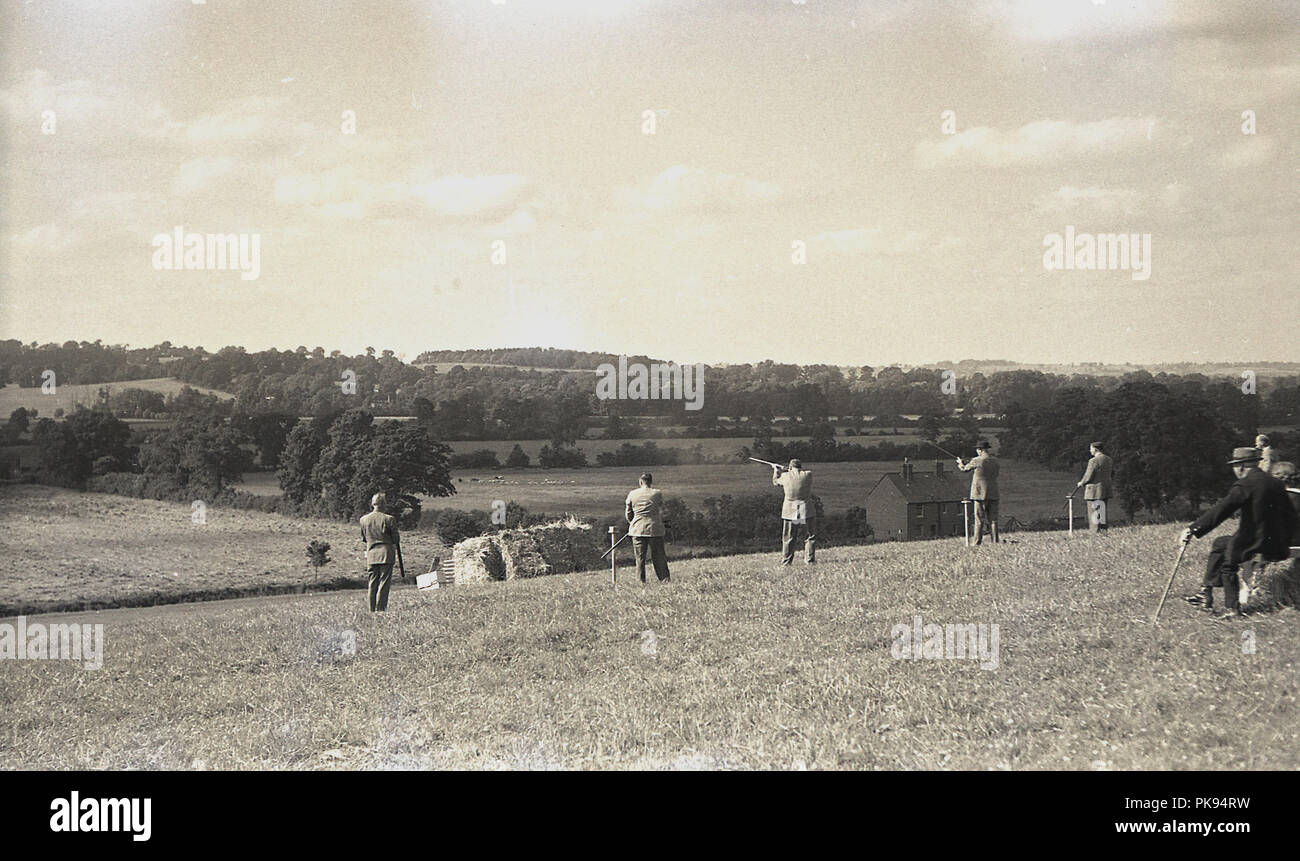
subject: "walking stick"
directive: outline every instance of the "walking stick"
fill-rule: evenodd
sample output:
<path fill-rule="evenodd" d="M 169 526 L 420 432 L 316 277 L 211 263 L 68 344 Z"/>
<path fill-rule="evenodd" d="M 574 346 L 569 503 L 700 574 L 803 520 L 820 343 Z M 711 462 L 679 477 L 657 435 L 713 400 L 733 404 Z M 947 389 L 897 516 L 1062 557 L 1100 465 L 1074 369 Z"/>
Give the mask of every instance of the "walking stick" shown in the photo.
<path fill-rule="evenodd" d="M 1153 624 L 1158 625 L 1159 616 L 1175 577 L 1177 571 L 1189 542 L 1184 541 L 1181 548 L 1172 571 L 1154 615 L 1153 618 Z"/>
<path fill-rule="evenodd" d="M 400 543 L 395 545 L 396 549 L 398 565 L 399 565 L 400 576 L 403 580 L 406 576 L 405 572 Z"/>

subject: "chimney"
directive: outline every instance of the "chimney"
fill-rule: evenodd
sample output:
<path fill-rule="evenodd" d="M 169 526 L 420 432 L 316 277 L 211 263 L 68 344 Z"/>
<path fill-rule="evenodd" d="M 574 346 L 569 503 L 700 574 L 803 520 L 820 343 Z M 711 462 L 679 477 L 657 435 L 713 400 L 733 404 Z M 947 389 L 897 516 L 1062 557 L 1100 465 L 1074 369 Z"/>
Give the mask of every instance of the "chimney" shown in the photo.
<path fill-rule="evenodd" d="M 942 479 L 944 475 L 943 462 L 939 460 L 935 460 L 934 465 L 934 471 L 936 479 Z"/>
<path fill-rule="evenodd" d="M 913 473 L 913 464 L 911 464 L 907 458 L 905 458 L 902 465 L 902 474 L 905 481 L 910 483 L 912 481 Z"/>

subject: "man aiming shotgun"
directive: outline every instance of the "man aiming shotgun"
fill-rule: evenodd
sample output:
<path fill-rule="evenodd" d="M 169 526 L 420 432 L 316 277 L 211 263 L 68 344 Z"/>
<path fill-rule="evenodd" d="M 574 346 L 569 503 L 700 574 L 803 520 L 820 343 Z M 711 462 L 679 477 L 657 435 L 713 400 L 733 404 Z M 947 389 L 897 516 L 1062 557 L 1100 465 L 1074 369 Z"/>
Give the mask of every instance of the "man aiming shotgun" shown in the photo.
<path fill-rule="evenodd" d="M 793 562 L 795 542 L 803 540 L 806 564 L 815 564 L 816 515 L 811 509 L 812 471 L 804 470 L 800 459 L 791 459 L 787 468 L 775 463 L 751 458 L 750 459 L 773 467 L 772 484 L 783 488 L 784 496 L 782 507 L 782 564 L 788 566 Z"/>

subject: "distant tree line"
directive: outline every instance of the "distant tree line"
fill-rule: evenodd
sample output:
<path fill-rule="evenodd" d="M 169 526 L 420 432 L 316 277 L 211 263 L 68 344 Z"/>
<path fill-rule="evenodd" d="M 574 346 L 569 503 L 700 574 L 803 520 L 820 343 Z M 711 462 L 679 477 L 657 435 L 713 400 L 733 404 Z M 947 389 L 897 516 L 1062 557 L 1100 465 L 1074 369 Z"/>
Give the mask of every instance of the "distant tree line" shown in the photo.
<path fill-rule="evenodd" d="M 1241 378 L 1136 371 L 1123 375 L 1054 374 L 1028 370 L 962 373 L 950 379 L 942 368 L 858 367 L 783 364 L 770 361 L 705 368 L 703 409 L 689 412 L 674 400 L 598 400 L 593 368 L 619 358 L 610 354 L 528 348 L 515 350 L 441 351 L 422 354 L 421 361 L 485 363 L 488 367 L 455 366 L 440 374 L 430 363 L 407 364 L 387 349 L 350 356 L 318 347 L 254 352 L 231 346 L 214 352 L 164 343 L 152 348 L 130 349 L 85 342 L 39 345 L 0 341 L 0 372 L 5 382 L 39 386 L 43 369 L 54 369 L 61 383 L 98 383 L 166 376 L 235 395 L 231 409 L 250 414 L 269 412 L 295 416 L 322 416 L 360 407 L 378 416 L 415 416 L 442 441 L 469 440 L 547 439 L 562 449 L 600 426 L 609 440 L 661 435 L 652 420 L 668 420 L 685 427 L 684 436 L 751 436 L 778 417 L 791 417 L 804 430 L 836 417 L 840 427 L 891 426 L 901 414 L 944 417 L 1042 409 L 1066 388 L 1111 392 L 1126 384 L 1154 383 L 1207 399 L 1219 413 L 1250 413 L 1255 424 L 1293 424 L 1300 420 L 1300 376 L 1270 376 L 1258 380 L 1258 393 L 1244 391 Z M 158 397 L 134 392 L 110 394 L 116 414 L 140 417 L 159 412 Z M 653 362 L 646 357 L 628 357 L 631 361 Z"/>

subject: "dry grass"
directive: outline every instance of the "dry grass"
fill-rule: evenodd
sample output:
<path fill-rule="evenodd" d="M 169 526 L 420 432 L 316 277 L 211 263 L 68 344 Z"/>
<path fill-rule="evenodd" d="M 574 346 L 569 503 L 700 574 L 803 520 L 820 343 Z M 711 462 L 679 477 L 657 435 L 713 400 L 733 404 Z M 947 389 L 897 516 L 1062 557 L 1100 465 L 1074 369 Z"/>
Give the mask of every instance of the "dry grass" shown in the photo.
<path fill-rule="evenodd" d="M 816 567 L 780 568 L 776 554 L 674 563 L 672 584 L 639 587 L 625 568 L 617 590 L 598 572 L 423 592 L 398 591 L 387 615 L 368 615 L 361 594 L 344 593 L 112 611 L 77 617 L 106 624 L 104 667 L 99 671 L 41 661 L 0 661 L 0 763 L 9 768 L 430 768 L 1235 769 L 1300 767 L 1297 668 L 1300 664 L 1300 615 L 1290 609 L 1237 622 L 1215 622 L 1173 599 L 1158 630 L 1147 621 L 1174 557 L 1176 525 L 1115 530 L 1104 539 L 1038 533 L 995 547 L 966 549 L 959 540 L 827 549 Z M 891 630 L 920 614 L 926 622 L 999 624 L 999 667 L 987 672 L 970 661 L 893 659 Z M 1174 595 L 1192 589 L 1209 546 L 1201 540 L 1188 555 Z"/>
<path fill-rule="evenodd" d="M 205 525 L 192 522 L 190 505 L 14 484 L 0 490 L 0 552 L 8 564 L 0 585 L 0 615 L 117 606 L 129 606 L 316 588 L 337 588 L 356 584 L 364 578 L 364 551 L 357 526 L 333 521 L 311 521 L 258 512 L 207 507 Z M 404 538 L 403 549 L 409 575 L 427 569 L 429 559 L 442 548 L 431 532 L 416 532 Z M 332 562 L 318 571 L 310 565 L 304 550 L 313 538 L 330 542 Z"/>

